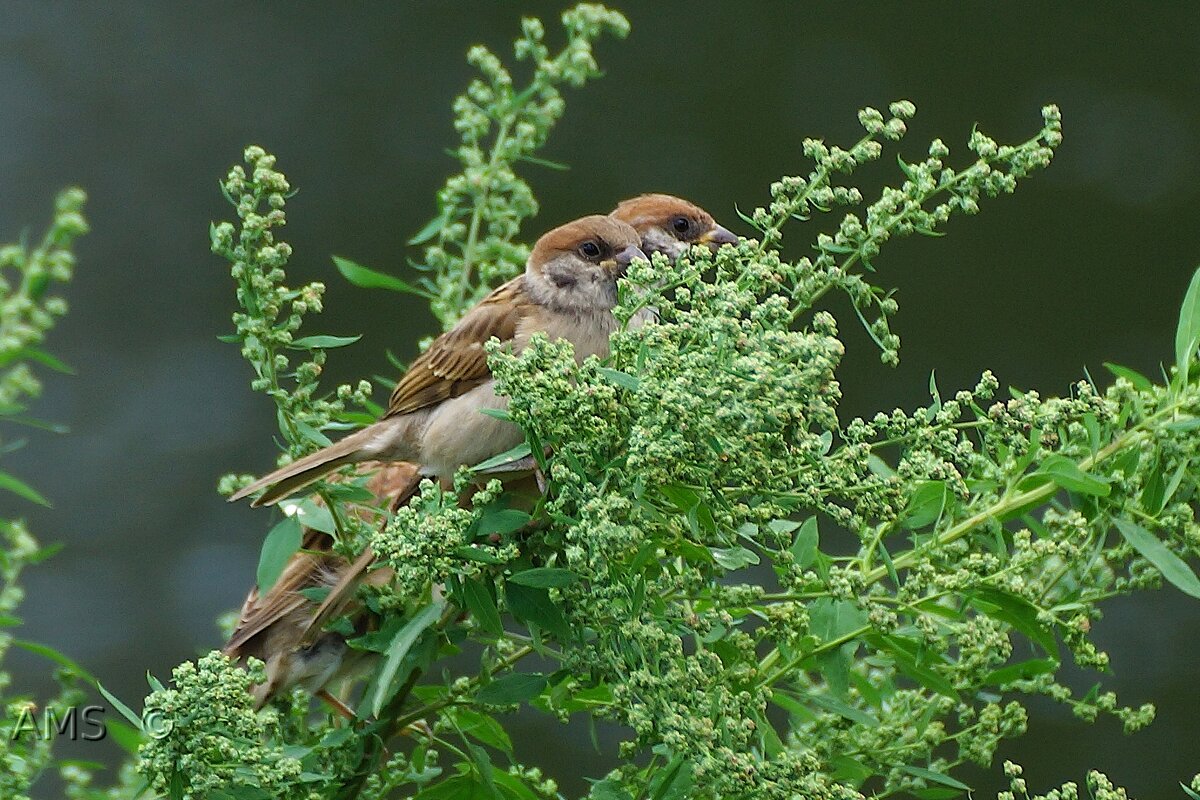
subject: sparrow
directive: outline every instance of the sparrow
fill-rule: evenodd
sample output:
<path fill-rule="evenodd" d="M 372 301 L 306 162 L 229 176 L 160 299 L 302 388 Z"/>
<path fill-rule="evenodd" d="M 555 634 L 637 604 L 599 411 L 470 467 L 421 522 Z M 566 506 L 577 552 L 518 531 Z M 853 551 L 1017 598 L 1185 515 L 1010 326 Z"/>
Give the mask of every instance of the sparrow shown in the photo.
<path fill-rule="evenodd" d="M 667 194 L 650 193 L 627 199 L 619 203 L 609 216 L 633 226 L 640 238 L 642 251 L 649 255 L 657 252 L 665 254 L 669 260 L 675 261 L 692 245 L 707 245 L 714 251 L 724 244 L 737 244 L 738 237 L 715 221 L 711 214 L 687 200 Z"/>
<path fill-rule="evenodd" d="M 370 654 L 350 648 L 343 634 L 322 630 L 326 621 L 348 612 L 358 636 L 368 632 L 373 621 L 364 609 L 353 607 L 353 591 L 362 581 L 382 586 L 391 580 L 391 569 L 377 568 L 363 577 L 374 558 L 369 549 L 352 563 L 332 550 L 333 539 L 330 535 L 305 526 L 300 550 L 291 558 L 273 586 L 264 595 L 252 588 L 243 604 L 238 621 L 222 653 L 240 662 L 254 656 L 265 663 L 266 680 L 250 689 L 258 710 L 277 694 L 299 685 L 323 699 L 342 715 L 353 718 L 354 714 L 325 688 L 354 675 L 368 664 Z M 365 487 L 375 495 L 380 506 L 396 508 L 414 495 L 421 479 L 414 464 L 402 463 L 385 464 L 367 462 L 361 466 L 375 470 Z M 365 506 L 355 506 L 350 510 L 364 521 L 382 523 L 385 514 Z M 305 589 L 327 589 L 324 599 L 306 596 Z M 354 575 L 353 586 L 347 584 L 347 575 Z"/>
<path fill-rule="evenodd" d="M 507 400 L 496 395 L 484 345 L 493 337 L 519 353 L 535 332 L 572 342 L 578 362 L 592 355 L 608 356 L 609 336 L 619 325 L 611 312 L 617 301 L 617 282 L 634 259 L 645 259 L 636 229 L 618 219 L 593 214 L 546 232 L 534 245 L 524 273 L 495 289 L 415 360 L 397 384 L 382 419 L 333 444 L 254 481 L 231 497 L 232 502 L 264 489 L 253 505 L 272 505 L 341 466 L 369 460 L 410 462 L 418 465 L 420 475 L 448 480 L 460 466 L 477 463 L 514 447 L 524 438 L 518 426 L 479 411 L 506 408 Z"/>
<path fill-rule="evenodd" d="M 257 709 L 277 694 L 298 685 L 323 699 L 342 715 L 352 719 L 355 714 L 325 688 L 366 668 L 369 656 L 349 648 L 343 635 L 323 630 L 325 622 L 349 610 L 356 629 L 370 627 L 365 609 L 353 609 L 356 590 L 363 582 L 384 585 L 392 578 L 390 569 L 374 566 L 374 556 L 369 547 L 352 562 L 332 552 L 330 536 L 305 528 L 302 549 L 291 560 L 274 586 L 262 597 L 253 589 L 244 603 L 238 624 L 223 651 L 237 660 L 252 656 L 265 661 L 267 680 L 252 689 Z M 713 249 L 737 242 L 737 237 L 719 224 L 706 211 L 683 199 L 663 194 L 648 194 L 622 201 L 609 216 L 633 227 L 640 238 L 642 253 L 662 252 L 673 260 L 693 244 L 705 244 Z M 358 473 L 375 472 L 367 486 L 381 505 L 397 509 L 414 495 L 421 477 L 415 464 L 366 462 L 359 465 Z M 507 472 L 529 472 L 534 466 L 532 457 L 496 469 L 495 477 Z M 300 592 L 309 588 L 329 589 L 323 601 L 317 603 Z"/>

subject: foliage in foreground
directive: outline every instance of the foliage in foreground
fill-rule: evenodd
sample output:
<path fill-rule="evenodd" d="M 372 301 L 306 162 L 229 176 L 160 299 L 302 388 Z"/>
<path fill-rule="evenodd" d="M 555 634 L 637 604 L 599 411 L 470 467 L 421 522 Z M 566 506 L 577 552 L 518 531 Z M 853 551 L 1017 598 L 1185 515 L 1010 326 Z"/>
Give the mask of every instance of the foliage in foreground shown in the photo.
<path fill-rule="evenodd" d="M 383 657 L 360 696 L 356 726 L 314 715 L 300 692 L 255 715 L 245 690 L 252 677 L 214 654 L 176 668 L 172 688 L 156 687 L 145 705 L 153 721 L 137 766 L 154 792 L 173 798 L 554 798 L 556 782 L 516 755 L 503 715 L 524 704 L 565 721 L 614 723 L 623 734 L 617 767 L 591 785 L 594 800 L 912 796 L 933 800 L 966 794 L 957 769 L 968 762 L 991 767 L 1002 741 L 1025 732 L 1027 699 L 1048 695 L 1088 721 L 1111 714 L 1131 732 L 1151 722 L 1153 708 L 1126 708 L 1101 688 L 1079 696 L 1057 679 L 1065 663 L 1102 673 L 1110 665 L 1089 637 L 1104 600 L 1164 583 L 1200 598 L 1200 582 L 1190 567 L 1200 536 L 1193 512 L 1200 424 L 1200 277 L 1185 297 L 1172 368 L 1157 382 L 1118 366 L 1108 387 L 1084 379 L 1061 399 L 1008 390 L 986 371 L 975 386 L 944 394 L 931 380 L 931 403 L 855 421 L 838 418 L 839 326 L 819 302 L 831 289 L 846 293 L 889 364 L 898 359 L 894 297 L 870 275 L 887 241 L 914 233 L 929 235 L 1047 164 L 1062 137 L 1058 111 L 1048 106 L 1036 137 L 1010 147 L 973 132 L 969 164 L 955 169 L 940 139 L 918 163 L 899 162 L 904 180 L 869 203 L 845 177 L 904 135 L 915 108 L 904 102 L 859 113 L 866 136 L 846 149 L 805 141 L 812 172 L 773 184 L 769 203 L 746 216 L 758 239 L 632 270 L 618 311 L 627 318 L 645 304 L 659 309 L 659 324 L 615 334 L 611 359 L 577 366 L 567 346 L 540 340 L 518 357 L 496 350 L 491 360 L 529 444 L 507 457 L 544 453 L 548 491 L 532 501 L 491 485 L 466 508 L 431 484 L 380 531 L 361 527 L 348 509 L 365 498 L 354 483 L 321 487 L 329 514 L 307 500 L 292 510 L 333 533 L 347 555 L 370 545 L 397 580 L 365 594 L 380 627 L 353 644 Z M 539 63 L 530 88 L 517 92 L 493 55 L 471 51 L 485 78 L 456 103 L 464 173 L 447 181 L 435 220 L 414 239 L 428 246 L 416 286 L 339 259 L 338 268 L 357 284 L 420 292 L 447 325 L 491 283 L 512 274 L 523 257 L 518 226 L 536 207 L 514 168 L 540 145 L 562 109 L 556 86 L 594 75 L 589 43 L 602 31 L 624 32 L 624 20 L 596 6 L 567 13 L 567 54 L 551 57 L 541 44 L 541 25 L 527 22 L 517 51 Z M 291 249 L 277 238 L 290 186 L 262 148 L 250 148 L 224 184 L 240 221 L 213 226 L 213 249 L 230 261 L 238 289 L 237 341 L 256 372 L 254 387 L 276 401 L 287 458 L 326 443 L 328 434 L 368 420 L 369 386 L 343 387 L 325 397 L 317 385 L 326 350 L 352 339 L 299 334 L 305 314 L 320 310 L 320 286 L 287 289 L 283 269 Z M 817 227 L 813 256 L 792 262 L 779 251 L 785 234 Z M 265 566 L 288 554 L 288 521 L 267 536 Z M 1102 774 L 1091 773 L 1086 787 L 1097 799 L 1121 796 Z M 468 676 L 449 672 L 442 660 L 461 653 L 479 662 Z M 1017 766 L 1005 764 L 1013 798 L 1030 798 Z M 839 206 L 848 213 L 822 229 L 812 218 Z M 1077 798 L 1080 788 L 1066 784 L 1042 797 Z"/>
<path fill-rule="evenodd" d="M 41 395 L 43 386 L 37 374 L 40 367 L 69 373 L 68 367 L 42 348 L 45 337 L 67 309 L 65 300 L 54 292 L 58 284 L 71 280 L 75 263 L 72 242 L 89 229 L 81 211 L 86 197 L 80 189 L 68 189 L 58 196 L 52 223 L 36 246 L 22 242 L 0 246 L 0 424 L 0 458 L 25 445 L 25 438 L 13 438 L 13 433 L 35 429 L 62 430 L 27 414 L 28 406 Z M 48 647 L 18 639 L 6 630 L 0 630 L 0 663 L 14 645 L 31 651 L 59 665 L 56 676 L 62 688 L 56 696 L 39 702 L 27 695 L 11 694 L 12 674 L 0 668 L 0 797 L 22 800 L 42 775 L 57 769 L 70 779 L 87 775 L 87 770 L 55 759 L 47 724 L 54 726 L 85 698 L 77 683 L 88 674 L 68 659 Z M 0 628 L 8 629 L 21 625 L 15 614 L 25 595 L 19 581 L 24 569 L 49 557 L 54 549 L 40 547 L 22 517 L 0 517 Z M 49 506 L 49 502 L 31 485 L 0 468 L 0 498 L 7 508 L 14 494 L 27 502 Z"/>
<path fill-rule="evenodd" d="M 943 396 L 932 382 L 930 405 L 841 421 L 836 370 L 843 351 L 834 318 L 817 304 L 832 289 L 847 293 L 887 363 L 896 363 L 900 340 L 889 329 L 897 302 L 869 277 L 882 248 L 891 238 L 936 233 L 952 214 L 975 214 L 982 198 L 1013 192 L 1019 180 L 1048 163 L 1062 136 L 1057 109 L 1043 110 L 1044 128 L 1033 139 L 1011 147 L 973 131 L 969 164 L 950 167 L 948 149 L 939 139 L 928 147 L 928 158 L 900 164 L 904 181 L 869 203 L 844 177 L 901 138 L 912 104 L 859 113 L 866 135 L 848 149 L 809 140 L 803 152 L 815 162 L 808 176 L 782 178 L 746 221 L 759 233 L 714 255 L 700 249 L 674 265 L 659 260 L 631 271 L 617 314 L 651 304 L 659 323 L 613 336 L 613 357 L 576 365 L 568 344 L 537 341 L 518 357 L 498 349 L 490 357 L 528 446 L 506 456 L 554 454 L 542 464 L 550 487 L 531 507 L 494 484 L 462 509 L 455 495 L 429 485 L 379 531 L 357 529 L 339 506 L 362 498 L 344 487 L 321 490 L 334 509 L 330 526 L 348 554 L 368 544 L 397 577 L 390 585 L 367 592 L 381 629 L 355 642 L 384 659 L 361 695 L 359 728 L 308 719 L 301 696 L 255 718 L 232 707 L 225 723 L 262 738 L 242 771 L 217 782 L 234 796 L 537 798 L 558 796 L 555 783 L 519 761 L 499 715 L 524 703 L 567 722 L 572 717 L 616 723 L 625 733 L 619 767 L 596 778 L 591 797 L 613 798 L 955 796 L 969 790 L 954 773 L 964 763 L 990 765 L 1003 739 L 1023 734 L 1029 696 L 1049 695 L 1084 719 L 1115 715 L 1130 732 L 1151 722 L 1153 708 L 1124 708 L 1110 691 L 1077 695 L 1056 678 L 1064 662 L 1102 671 L 1109 665 L 1088 636 L 1101 602 L 1166 580 L 1199 597 L 1200 584 L 1184 559 L 1194 555 L 1200 289 L 1188 293 L 1176 346 L 1176 368 L 1159 384 L 1119 367 L 1112 386 L 1080 381 L 1067 398 L 1009 391 L 985 371 L 977 385 Z M 477 83 L 457 105 L 465 170 L 439 197 L 439 216 L 415 240 L 435 239 L 420 288 L 447 324 L 492 281 L 511 275 L 524 251 L 511 243 L 532 207 L 509 170 L 523 153 L 503 145 L 520 111 L 497 61 L 471 51 L 491 84 Z M 338 408 L 323 418 L 314 372 L 297 369 L 295 392 L 262 383 L 283 361 L 244 334 L 271 317 L 253 313 L 257 297 L 289 297 L 269 228 L 282 224 L 285 180 L 264 152 L 250 149 L 226 185 L 243 221 L 214 228 L 214 248 L 232 261 L 246 312 L 238 321 L 244 351 L 260 374 L 259 385 L 278 400 L 291 456 L 324 442 L 323 430 L 356 421 Z M 171 737 L 145 745 L 142 768 L 160 791 L 202 796 L 214 771 L 200 783 L 184 762 L 227 763 L 226 750 Z M 847 212 L 831 231 L 816 234 L 815 256 L 789 262 L 779 251 L 788 224 L 844 206 Z M 180 709 L 228 683 L 230 666 L 211 658 L 177 676 Z M 293 313 L 277 344 L 316 351 L 340 340 L 292 337 L 300 318 Z M 470 677 L 445 673 L 440 661 L 455 653 L 477 654 L 480 666 Z M 395 281 L 342 259 L 338 267 L 364 286 Z M 417 721 L 408 741 L 381 748 L 391 734 Z M 541 143 L 551 118 L 527 140 Z"/>

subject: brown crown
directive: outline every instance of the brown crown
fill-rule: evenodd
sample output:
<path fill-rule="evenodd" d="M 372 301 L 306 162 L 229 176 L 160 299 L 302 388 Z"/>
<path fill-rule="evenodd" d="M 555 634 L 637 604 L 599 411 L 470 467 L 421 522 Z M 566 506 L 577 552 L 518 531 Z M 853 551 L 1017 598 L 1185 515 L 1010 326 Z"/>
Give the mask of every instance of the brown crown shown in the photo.
<path fill-rule="evenodd" d="M 686 216 L 698 221 L 704 226 L 714 225 L 714 218 L 702 208 L 681 198 L 665 194 L 651 193 L 628 199 L 619 203 L 610 216 L 627 223 L 640 231 L 650 226 L 664 228 L 673 217 Z"/>
<path fill-rule="evenodd" d="M 636 247 L 640 245 L 640 236 L 630 225 L 620 220 L 602 215 L 591 215 L 573 221 L 551 230 L 538 239 L 531 255 L 531 260 L 536 263 L 544 262 L 557 253 L 573 251 L 588 239 L 598 239 L 606 243 L 614 253 L 619 252 L 631 245 Z"/>

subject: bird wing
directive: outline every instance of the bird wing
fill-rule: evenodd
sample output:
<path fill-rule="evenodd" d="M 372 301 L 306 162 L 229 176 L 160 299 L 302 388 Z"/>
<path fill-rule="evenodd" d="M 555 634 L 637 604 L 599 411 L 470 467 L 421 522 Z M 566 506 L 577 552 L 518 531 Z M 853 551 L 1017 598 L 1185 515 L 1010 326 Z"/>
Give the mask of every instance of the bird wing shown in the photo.
<path fill-rule="evenodd" d="M 302 551 L 291 558 L 276 582 L 265 595 L 260 595 L 256 588 L 251 590 L 243 605 L 236 628 L 224 648 L 225 654 L 236 656 L 244 645 L 275 622 L 311 603 L 299 590 L 323 585 L 325 572 L 333 570 L 339 558 L 329 550 L 333 541 L 329 535 L 307 527 L 301 546 L 303 551 L 312 551 L 329 554 L 318 556 Z"/>
<path fill-rule="evenodd" d="M 406 414 L 461 395 L 492 378 L 483 344 L 493 337 L 505 342 L 513 339 L 523 318 L 528 314 L 532 304 L 524 288 L 523 276 L 519 276 L 497 288 L 470 311 L 450 330 L 438 337 L 425 352 L 415 359 L 392 392 L 386 417 Z"/>

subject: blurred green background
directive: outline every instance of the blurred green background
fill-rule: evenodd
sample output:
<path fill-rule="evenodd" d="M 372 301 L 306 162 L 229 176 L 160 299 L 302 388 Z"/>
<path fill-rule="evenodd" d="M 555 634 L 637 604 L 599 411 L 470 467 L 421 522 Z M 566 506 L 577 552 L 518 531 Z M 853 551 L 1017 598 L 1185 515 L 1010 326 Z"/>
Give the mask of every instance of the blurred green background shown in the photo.
<path fill-rule="evenodd" d="M 29 576 L 25 636 L 52 644 L 83 662 L 122 698 L 142 697 L 146 669 L 164 677 L 174 664 L 221 643 L 213 619 L 243 600 L 271 514 L 224 503 L 213 487 L 225 471 L 261 472 L 273 463 L 273 408 L 248 390 L 249 372 L 234 347 L 215 340 L 230 329 L 232 281 L 208 249 L 208 222 L 230 214 L 216 183 L 249 142 L 269 148 L 300 192 L 288 207 L 293 281 L 326 280 L 328 309 L 314 332 L 365 335 L 357 346 L 331 353 L 331 381 L 386 371 L 385 348 L 408 359 L 435 324 L 419 299 L 353 288 L 335 274 L 330 253 L 403 275 L 407 238 L 433 215 L 433 194 L 455 166 L 443 152 L 454 140 L 448 104 L 472 76 L 463 58 L 468 45 L 483 41 L 508 58 L 520 14 L 539 14 L 556 42 L 558 2 L 491 4 L 5 4 L 0 7 L 0 242 L 43 225 L 58 187 L 75 182 L 87 188 L 93 233 L 80 242 L 78 278 L 66 291 L 73 309 L 50 343 L 79 375 L 50 378 L 39 415 L 69 424 L 69 436 L 41 435 L 5 464 L 54 500 L 54 510 L 26 510 L 36 534 L 67 549 Z M 634 26 L 627 42 L 603 41 L 598 54 L 608 77 L 568 96 L 568 113 L 543 155 L 572 165 L 566 173 L 530 166 L 526 173 L 543 205 L 528 235 L 644 191 L 669 191 L 694 199 L 739 233 L 750 233 L 733 211 L 762 203 L 772 178 L 809 170 L 798 148 L 804 135 L 848 145 L 858 137 L 855 109 L 907 97 L 920 109 L 901 151 L 912 160 L 937 135 L 966 163 L 965 141 L 974 123 L 1003 142 L 1024 140 L 1039 128 L 1039 106 L 1056 101 L 1063 111 L 1066 140 L 1054 165 L 975 217 L 955 219 L 946 238 L 896 241 L 876 261 L 884 285 L 899 286 L 902 365 L 886 369 L 843 301 L 832 304 L 846 337 L 843 418 L 924 402 L 932 368 L 944 393 L 968 386 L 988 367 L 1006 384 L 1060 394 L 1087 369 L 1103 384 L 1107 359 L 1153 374 L 1171 349 L 1176 309 L 1200 253 L 1195 220 L 1200 193 L 1200 6 L 1193 4 L 933 4 L 619 2 Z M 1109 605 L 1097 637 L 1112 650 L 1111 685 L 1125 704 L 1158 703 L 1160 720 L 1145 732 L 1126 738 L 1113 722 L 1088 727 L 1058 707 L 1035 703 L 1030 735 L 1002 747 L 1001 756 L 1025 763 L 1030 786 L 1042 789 L 1100 767 L 1142 799 L 1183 797 L 1177 784 L 1200 770 L 1196 664 L 1200 651 L 1200 607 L 1170 588 Z M 586 731 L 523 715 L 513 738 L 573 796 L 605 768 L 612 751 L 594 753 Z M 27 688 L 47 689 L 47 664 L 18 654 L 13 664 Z M 872 186 L 900 179 L 891 152 L 862 178 Z M 998 766 L 966 777 L 986 798 L 1002 784 Z M 75 757 L 115 760 L 115 744 L 78 745 Z M 814 235 L 797 222 L 788 244 L 797 255 Z M 1072 681 L 1084 691 L 1097 676 L 1079 673 Z"/>

